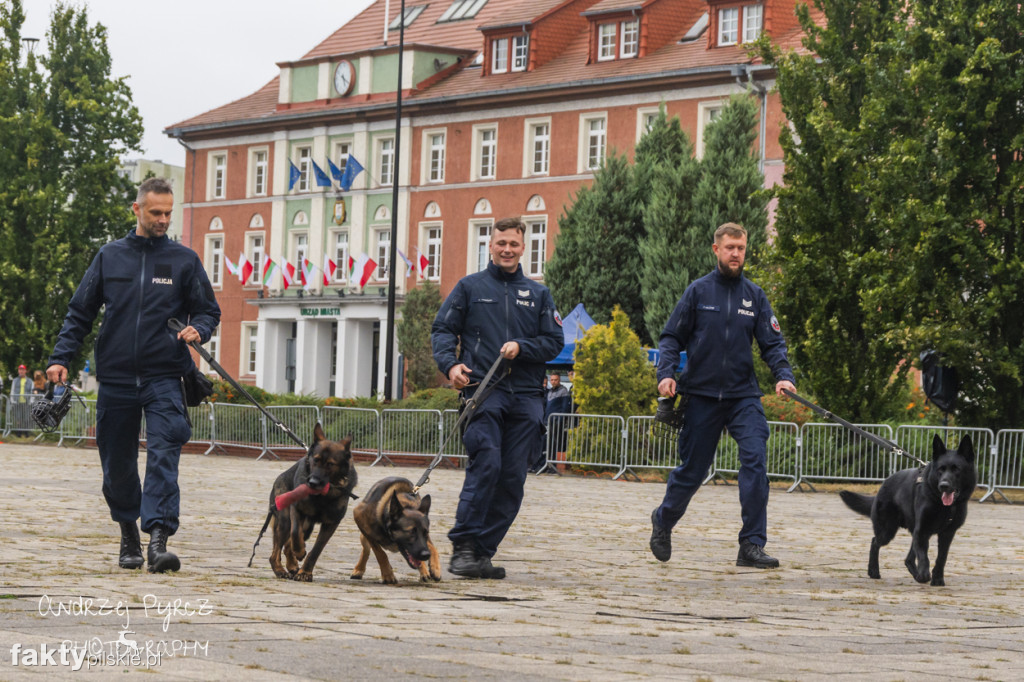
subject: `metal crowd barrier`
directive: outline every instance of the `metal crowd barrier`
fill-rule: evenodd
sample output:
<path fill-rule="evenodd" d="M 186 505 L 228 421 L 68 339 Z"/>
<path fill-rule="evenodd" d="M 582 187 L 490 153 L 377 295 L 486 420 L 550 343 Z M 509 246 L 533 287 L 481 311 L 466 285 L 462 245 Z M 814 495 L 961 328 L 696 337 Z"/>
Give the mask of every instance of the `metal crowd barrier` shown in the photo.
<path fill-rule="evenodd" d="M 267 447 L 267 428 L 266 419 L 259 409 L 251 405 L 215 403 L 212 406 L 213 419 L 211 452 L 215 447 L 225 453 L 224 446 L 226 445 L 237 448 L 245 448 L 259 450 L 258 460 L 268 453 L 277 458 Z M 254 443 L 253 436 L 259 437 L 259 441 Z"/>
<path fill-rule="evenodd" d="M 625 420 L 618 416 L 573 414 L 551 414 L 548 421 L 548 430 L 547 453 L 551 452 L 550 446 L 558 444 L 553 440 L 558 437 L 560 430 L 566 433 L 565 442 L 564 458 L 556 452 L 556 471 L 565 466 L 612 468 L 616 470 L 616 477 L 625 473 L 623 457 L 626 438 Z"/>
<path fill-rule="evenodd" d="M 302 441 L 311 447 L 313 440 L 313 432 L 316 425 L 321 421 L 318 406 L 300 405 L 294 406 L 269 406 L 265 408 L 295 433 Z M 296 443 L 284 430 L 261 414 L 265 422 L 266 434 L 266 451 L 279 460 L 278 452 L 285 451 L 295 451 L 303 453 L 304 449 Z"/>
<path fill-rule="evenodd" d="M 991 480 L 992 486 L 980 500 L 983 502 L 996 493 L 1005 501 L 1010 502 L 1002 491 L 1010 489 L 1024 489 L 1024 430 L 1016 429 L 1006 429 L 998 431 Z"/>
<path fill-rule="evenodd" d="M 445 460 L 454 460 L 455 465 L 463 465 L 468 458 L 462 441 L 461 434 L 453 434 L 449 437 L 459 417 L 459 411 L 455 409 L 447 409 L 442 412 L 440 428 L 440 436 L 442 440 L 448 437 L 448 441 L 444 445 L 444 450 L 442 454 L 445 455 Z"/>
<path fill-rule="evenodd" d="M 354 454 L 373 456 L 375 465 L 381 458 L 381 421 L 377 411 L 369 408 L 355 408 L 326 406 L 320 410 L 321 425 L 328 439 L 339 441 L 352 436 L 351 449 Z"/>
<path fill-rule="evenodd" d="M 931 461 L 933 454 L 933 440 L 936 435 L 944 442 L 947 448 L 956 449 L 964 435 L 970 435 L 976 458 L 975 462 L 978 479 L 978 487 L 985 488 L 988 492 L 992 490 L 992 475 L 995 469 L 994 462 L 997 456 L 996 439 L 991 429 L 982 428 L 900 425 L 896 431 L 896 442 L 904 449 L 926 462 Z M 915 467 L 915 462 L 911 461 L 900 464 L 897 468 L 902 469 Z"/>
<path fill-rule="evenodd" d="M 95 401 L 75 398 L 71 401 L 69 410 L 60 424 L 58 446 L 66 446 L 66 441 L 70 441 L 74 444 L 78 444 L 87 439 L 95 439 Z"/>
<path fill-rule="evenodd" d="M 895 456 L 880 446 L 838 424 L 830 423 L 805 423 L 800 432 L 800 443 L 796 475 L 791 491 L 804 484 L 815 490 L 810 481 L 857 481 L 861 482 L 882 481 L 899 467 L 899 463 L 894 462 Z M 893 441 L 892 427 L 884 424 L 856 424 L 866 432 Z"/>
<path fill-rule="evenodd" d="M 382 440 L 379 460 L 385 460 L 393 464 L 392 457 L 399 456 L 431 459 L 436 456 L 441 444 L 440 432 L 442 425 L 441 411 L 425 409 L 408 410 L 396 409 L 385 409 L 380 412 Z"/>
<path fill-rule="evenodd" d="M 8 420 L 7 415 L 7 405 L 8 401 L 6 395 L 0 394 L 0 437 L 7 435 L 7 424 Z"/>
<path fill-rule="evenodd" d="M 767 457 L 766 468 L 768 477 L 792 480 L 796 486 L 798 474 L 798 451 L 797 446 L 799 427 L 793 423 L 768 421 L 769 437 L 767 443 Z M 740 469 L 739 450 L 736 442 L 725 430 L 720 438 L 712 468 L 715 477 L 722 478 L 721 474 L 725 473 L 737 475 Z"/>

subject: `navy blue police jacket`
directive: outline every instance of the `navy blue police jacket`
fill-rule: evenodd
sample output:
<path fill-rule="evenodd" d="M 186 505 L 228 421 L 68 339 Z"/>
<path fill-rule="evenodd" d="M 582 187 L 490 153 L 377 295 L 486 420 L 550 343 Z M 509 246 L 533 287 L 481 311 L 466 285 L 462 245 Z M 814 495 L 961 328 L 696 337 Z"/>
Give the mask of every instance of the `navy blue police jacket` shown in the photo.
<path fill-rule="evenodd" d="M 69 367 L 103 306 L 104 316 L 95 342 L 96 376 L 100 381 L 119 384 L 139 384 L 143 380 L 182 376 L 193 361 L 187 347 L 167 325 L 168 319 L 173 317 L 197 329 L 203 343 L 207 342 L 220 321 L 220 310 L 202 262 L 194 251 L 163 236 L 158 238 L 140 237 L 133 230 L 125 237 L 104 245 L 94 258 L 72 298 L 49 363 Z"/>
<path fill-rule="evenodd" d="M 687 352 L 687 361 L 678 382 L 678 391 L 719 399 L 730 399 L 761 396 L 753 365 L 752 340 L 756 339 L 763 359 L 771 369 L 776 381 L 794 381 L 781 328 L 762 289 L 742 275 L 736 278 L 726 277 L 716 268 L 713 272 L 691 283 L 677 304 L 659 339 L 660 357 L 656 379 L 672 378 L 682 350 Z"/>
<path fill-rule="evenodd" d="M 497 389 L 509 392 L 542 395 L 547 361 L 556 357 L 564 345 L 560 319 L 548 288 L 524 276 L 520 265 L 514 273 L 508 273 L 491 262 L 485 270 L 464 277 L 458 282 L 441 307 L 432 325 L 432 349 L 437 367 L 446 377 L 453 366 L 461 362 L 472 370 L 471 383 L 482 380 L 499 355 L 500 348 L 509 340 L 519 343 L 520 353 L 511 363 L 511 374 L 497 384 Z"/>

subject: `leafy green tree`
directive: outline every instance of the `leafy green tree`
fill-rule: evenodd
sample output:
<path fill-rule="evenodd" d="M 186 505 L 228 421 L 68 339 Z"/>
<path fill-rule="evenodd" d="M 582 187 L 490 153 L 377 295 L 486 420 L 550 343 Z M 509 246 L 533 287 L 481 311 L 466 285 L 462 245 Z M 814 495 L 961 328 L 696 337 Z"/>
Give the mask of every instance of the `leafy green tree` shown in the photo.
<path fill-rule="evenodd" d="M 822 28 L 812 22 L 807 6 L 798 6 L 797 15 L 807 36 L 803 44 L 810 54 L 778 51 L 764 39 L 761 53 L 779 69 L 777 83 L 785 115 L 793 128 L 783 127 L 780 138 L 786 165 L 783 187 L 778 188 L 777 234 L 769 259 L 768 278 L 760 283 L 767 288 L 777 314 L 782 318 L 792 360 L 806 373 L 797 380 L 832 410 L 856 421 L 878 421 L 894 411 L 908 367 L 906 347 L 872 325 L 870 307 L 863 294 L 893 266 L 887 255 L 876 248 L 880 235 L 878 217 L 870 207 L 874 156 L 881 141 L 861 124 L 873 105 L 867 93 L 883 89 L 892 97 L 918 97 L 901 90 L 896 80 L 903 65 L 895 47 L 905 26 L 904 3 L 838 0 L 815 3 L 828 24 Z"/>
<path fill-rule="evenodd" d="M 653 414 L 656 403 L 656 373 L 654 365 L 650 363 L 637 335 L 631 328 L 628 317 L 618 305 L 614 307 L 609 324 L 592 326 L 577 344 L 575 355 L 575 377 L 573 385 L 573 397 L 578 407 L 577 412 L 584 414 L 616 415 L 622 417 Z"/>
<path fill-rule="evenodd" d="M 559 310 L 568 311 L 581 302 L 597 323 L 609 321 L 614 305 L 620 305 L 632 319 L 643 320 L 643 306 L 640 287 L 640 259 L 638 242 L 643 237 L 642 203 L 640 194 L 633 178 L 632 167 L 624 156 L 611 154 L 595 174 L 593 185 L 579 190 L 572 205 L 559 220 L 559 233 L 554 254 L 545 267 L 545 280 L 551 289 Z M 642 323 L 637 331 L 644 340 L 648 340 Z"/>
<path fill-rule="evenodd" d="M 406 380 L 413 392 L 429 388 L 437 385 L 439 374 L 433 359 L 430 336 L 432 323 L 443 302 L 438 286 L 430 280 L 426 280 L 408 292 L 402 310 L 402 319 L 396 324 L 396 334 L 399 352 L 404 356 L 406 364 Z"/>
<path fill-rule="evenodd" d="M 710 248 L 715 230 L 723 223 L 732 222 L 742 225 L 748 233 L 748 256 L 755 256 L 766 242 L 768 194 L 763 190 L 764 178 L 758 167 L 758 151 L 754 145 L 757 135 L 758 113 L 757 99 L 747 95 L 734 95 L 718 117 L 708 125 L 704 138 L 704 154 L 700 164 L 700 177 L 692 196 L 693 206 L 692 228 L 687 231 L 681 250 L 694 259 L 689 262 L 694 269 L 707 264 L 696 276 L 707 274 L 715 262 Z"/>
<path fill-rule="evenodd" d="M 63 309 L 100 245 L 127 233 L 134 223 L 129 207 L 134 194 L 130 182 L 117 174 L 120 156 L 139 147 L 142 124 L 124 79 L 111 78 L 105 28 L 89 23 L 86 10 L 60 4 L 53 8 L 45 58 L 23 53 L 21 30 L 25 19 L 21 0 L 0 2 L 0 178 L 0 245 L 0 353 L 0 371 L 9 371 L 20 362 L 42 368 L 62 323 Z"/>

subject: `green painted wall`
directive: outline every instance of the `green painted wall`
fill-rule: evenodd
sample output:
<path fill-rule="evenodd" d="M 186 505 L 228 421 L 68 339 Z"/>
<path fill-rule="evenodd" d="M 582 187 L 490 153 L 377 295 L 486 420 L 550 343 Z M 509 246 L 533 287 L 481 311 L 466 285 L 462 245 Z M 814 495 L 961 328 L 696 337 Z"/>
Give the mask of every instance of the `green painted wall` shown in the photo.
<path fill-rule="evenodd" d="M 316 65 L 297 67 L 291 69 L 291 85 L 290 102 L 308 102 L 316 99 L 317 91 L 317 84 L 319 67 Z"/>
<path fill-rule="evenodd" d="M 373 73 L 371 81 L 371 89 L 372 93 L 396 92 L 397 80 L 398 56 L 396 52 L 392 54 L 380 55 L 374 57 L 373 66 Z"/>
<path fill-rule="evenodd" d="M 411 54 L 407 53 L 405 58 L 407 59 L 411 56 L 413 60 L 413 86 L 421 82 L 434 75 L 438 71 L 434 66 L 435 59 L 444 64 L 442 70 L 455 63 L 456 59 L 454 55 L 449 54 L 417 51 Z"/>

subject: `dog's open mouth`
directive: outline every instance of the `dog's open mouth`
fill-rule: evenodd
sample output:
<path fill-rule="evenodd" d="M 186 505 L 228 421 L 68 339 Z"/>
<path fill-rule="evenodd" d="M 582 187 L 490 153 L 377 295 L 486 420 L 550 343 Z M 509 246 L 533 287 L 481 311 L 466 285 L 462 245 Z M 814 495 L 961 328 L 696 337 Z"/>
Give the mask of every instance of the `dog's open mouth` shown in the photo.
<path fill-rule="evenodd" d="M 415 570 L 419 570 L 420 566 L 422 562 L 412 557 L 405 549 L 400 547 L 399 550 L 402 555 L 405 559 L 410 567 Z"/>
<path fill-rule="evenodd" d="M 941 499 L 944 506 L 949 506 L 953 504 L 955 500 L 956 495 L 956 491 L 947 491 L 941 493 Z"/>

